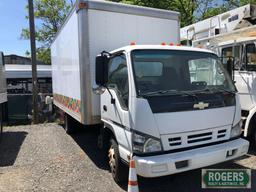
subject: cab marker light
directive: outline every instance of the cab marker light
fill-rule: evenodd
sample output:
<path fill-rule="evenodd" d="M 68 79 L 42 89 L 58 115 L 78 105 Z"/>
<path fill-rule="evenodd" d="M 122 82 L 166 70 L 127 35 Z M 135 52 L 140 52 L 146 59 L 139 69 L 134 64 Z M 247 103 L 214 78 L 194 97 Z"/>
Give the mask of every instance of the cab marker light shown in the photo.
<path fill-rule="evenodd" d="M 87 7 L 87 3 L 83 2 L 80 2 L 77 6 L 77 11 L 79 11 L 81 9 L 86 9 Z"/>

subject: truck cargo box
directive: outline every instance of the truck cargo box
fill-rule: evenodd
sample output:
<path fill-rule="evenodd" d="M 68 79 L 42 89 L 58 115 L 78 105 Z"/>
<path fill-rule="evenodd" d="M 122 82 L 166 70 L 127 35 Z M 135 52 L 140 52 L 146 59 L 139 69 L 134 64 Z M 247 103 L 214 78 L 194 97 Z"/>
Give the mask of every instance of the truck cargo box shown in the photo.
<path fill-rule="evenodd" d="M 96 86 L 95 79 L 95 57 L 103 51 L 110 51 L 128 45 L 132 42 L 136 42 L 136 44 L 146 44 L 177 43 L 179 42 L 179 13 L 175 12 L 129 5 L 104 1 L 96 1 L 89 0 L 87 1 L 78 1 L 57 34 L 51 46 L 52 69 L 54 104 L 71 116 L 80 122 L 87 125 L 92 124 L 96 124 L 100 122 L 100 97 L 92 92 L 92 88 Z"/>

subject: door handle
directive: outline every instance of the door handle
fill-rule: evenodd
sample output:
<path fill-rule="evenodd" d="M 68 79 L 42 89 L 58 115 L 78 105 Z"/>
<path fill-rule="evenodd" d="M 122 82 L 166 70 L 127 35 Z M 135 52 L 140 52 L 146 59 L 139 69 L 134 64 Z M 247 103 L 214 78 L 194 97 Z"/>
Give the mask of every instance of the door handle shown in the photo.
<path fill-rule="evenodd" d="M 107 111 L 107 106 L 105 104 L 103 107 L 104 112 L 105 111 Z"/>

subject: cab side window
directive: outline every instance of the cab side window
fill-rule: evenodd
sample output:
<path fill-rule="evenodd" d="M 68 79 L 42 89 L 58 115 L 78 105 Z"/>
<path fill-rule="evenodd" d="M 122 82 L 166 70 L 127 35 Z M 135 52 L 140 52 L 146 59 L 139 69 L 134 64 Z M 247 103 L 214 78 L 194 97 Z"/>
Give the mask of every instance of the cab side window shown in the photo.
<path fill-rule="evenodd" d="M 223 56 L 222 60 L 225 67 L 227 67 L 227 62 L 230 58 L 234 63 L 234 67 L 236 70 L 240 70 L 243 69 L 242 63 L 240 57 L 241 59 L 241 51 L 242 47 L 239 45 L 232 47 L 227 47 L 222 49 L 222 58 Z M 234 62 L 233 60 L 234 58 Z"/>
<path fill-rule="evenodd" d="M 128 80 L 128 72 L 127 67 L 126 58 L 124 54 L 120 54 L 120 55 L 115 56 L 109 60 L 109 76 L 108 87 L 115 90 L 116 93 L 120 102 L 121 106 L 126 110 L 128 109 L 129 87 Z"/>
<path fill-rule="evenodd" d="M 246 47 L 246 56 L 247 70 L 251 70 L 255 71 L 256 69 L 256 51 L 255 44 L 253 43 L 251 44 L 247 44 Z"/>

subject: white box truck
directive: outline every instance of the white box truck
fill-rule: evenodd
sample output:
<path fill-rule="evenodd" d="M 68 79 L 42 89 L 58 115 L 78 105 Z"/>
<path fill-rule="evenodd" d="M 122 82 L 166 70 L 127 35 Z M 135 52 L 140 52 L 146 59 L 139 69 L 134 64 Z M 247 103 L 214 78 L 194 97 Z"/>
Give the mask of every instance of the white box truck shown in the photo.
<path fill-rule="evenodd" d="M 2 133 L 3 123 L 3 119 L 5 108 L 4 104 L 7 102 L 7 93 L 6 84 L 5 71 L 4 60 L 4 56 L 2 52 L 0 52 L 0 133 Z"/>
<path fill-rule="evenodd" d="M 174 12 L 101 1 L 79 1 L 56 36 L 51 46 L 54 104 L 66 113 L 65 122 L 65 127 L 68 132 L 72 130 L 76 122 L 86 125 L 101 124 L 101 130 L 98 145 L 108 153 L 110 169 L 115 180 L 120 182 L 125 176 L 124 167 L 132 155 L 135 160 L 137 174 L 146 177 L 157 177 L 176 173 L 207 166 L 239 157 L 247 153 L 249 145 L 247 141 L 240 138 L 241 131 L 240 122 L 241 116 L 239 100 L 234 85 L 215 54 L 210 51 L 172 45 L 179 43 L 179 14 Z M 206 69 L 202 71 L 196 71 L 198 67 Z"/>

